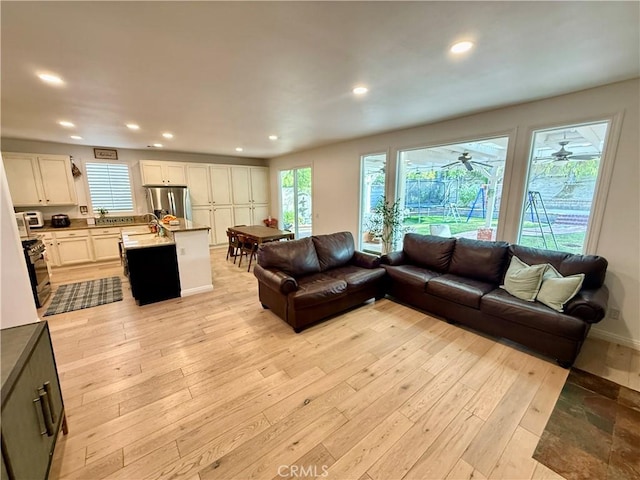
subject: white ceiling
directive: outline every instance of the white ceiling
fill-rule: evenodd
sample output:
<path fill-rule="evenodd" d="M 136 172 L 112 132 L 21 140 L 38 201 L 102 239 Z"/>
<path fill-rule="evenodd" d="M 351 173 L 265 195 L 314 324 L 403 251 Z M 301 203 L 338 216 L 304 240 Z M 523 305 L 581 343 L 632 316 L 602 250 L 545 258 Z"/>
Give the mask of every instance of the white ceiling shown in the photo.
<path fill-rule="evenodd" d="M 639 2 L 30 2 L 1 2 L 2 137 L 136 149 L 161 141 L 166 150 L 260 157 L 270 157 L 342 140 L 435 121 L 502 106 L 560 94 L 640 76 Z M 470 53 L 454 59 L 447 48 L 460 39 L 472 39 L 477 45 Z M 67 84 L 59 88 L 46 85 L 35 76 L 39 71 L 60 74 Z M 350 90 L 359 83 L 371 88 L 367 96 L 355 98 Z M 56 124 L 65 119 L 77 124 L 73 132 Z M 123 126 L 130 121 L 142 127 L 137 133 Z M 174 132 L 174 140 L 163 140 L 161 132 Z M 71 141 L 70 134 L 82 135 L 83 140 Z M 275 133 L 281 138 L 274 142 L 266 137 Z M 245 148 L 241 155 L 233 150 L 238 146 Z"/>

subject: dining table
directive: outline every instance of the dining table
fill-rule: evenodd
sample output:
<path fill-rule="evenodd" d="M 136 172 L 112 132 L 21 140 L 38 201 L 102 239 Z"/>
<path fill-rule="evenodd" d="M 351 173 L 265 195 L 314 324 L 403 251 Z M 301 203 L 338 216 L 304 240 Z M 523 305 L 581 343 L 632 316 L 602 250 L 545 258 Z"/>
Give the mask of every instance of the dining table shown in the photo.
<path fill-rule="evenodd" d="M 229 227 L 228 230 L 245 236 L 259 244 L 267 242 L 282 240 L 282 239 L 291 240 L 295 238 L 295 236 L 293 232 L 286 230 L 282 230 L 262 225 L 251 225 L 247 226 L 239 226 Z"/>

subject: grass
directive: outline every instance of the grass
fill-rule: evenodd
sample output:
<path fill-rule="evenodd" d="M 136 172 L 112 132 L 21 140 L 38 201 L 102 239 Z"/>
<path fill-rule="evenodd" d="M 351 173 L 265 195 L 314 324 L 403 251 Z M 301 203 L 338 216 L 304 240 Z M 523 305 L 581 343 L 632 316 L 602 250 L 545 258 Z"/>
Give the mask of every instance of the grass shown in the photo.
<path fill-rule="evenodd" d="M 430 224 L 445 224 L 449 226 L 452 235 L 455 236 L 464 232 L 475 231 L 479 228 L 485 227 L 485 220 L 481 218 L 470 218 L 467 223 L 465 218 L 458 222 L 453 217 L 431 216 L 426 215 L 422 216 L 410 216 L 405 218 L 404 225 L 410 227 L 411 231 L 421 234 L 430 234 Z M 550 233 L 545 233 L 546 247 L 543 239 L 540 235 L 522 236 L 519 244 L 525 246 L 536 248 L 555 250 L 572 253 L 582 253 L 582 248 L 585 238 L 585 232 L 573 233 L 556 234 L 555 236 L 558 247 L 556 248 Z M 531 229 L 538 228 L 538 224 L 533 222 L 525 221 L 523 227 L 527 229 Z M 492 221 L 492 227 L 496 228 L 497 224 L 497 220 Z"/>

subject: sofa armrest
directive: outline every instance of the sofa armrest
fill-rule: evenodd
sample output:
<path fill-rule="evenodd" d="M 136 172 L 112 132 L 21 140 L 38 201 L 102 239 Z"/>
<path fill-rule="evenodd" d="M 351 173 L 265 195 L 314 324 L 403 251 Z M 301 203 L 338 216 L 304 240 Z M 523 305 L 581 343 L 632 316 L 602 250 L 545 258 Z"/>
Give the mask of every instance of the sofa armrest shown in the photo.
<path fill-rule="evenodd" d="M 352 264 L 361 267 L 370 269 L 380 267 L 380 257 L 362 252 L 356 250 L 352 259 Z"/>
<path fill-rule="evenodd" d="M 565 305 L 565 311 L 566 314 L 579 318 L 590 324 L 598 322 L 603 319 L 606 314 L 607 305 L 609 294 L 607 287 L 603 286 L 597 289 L 583 289 Z"/>
<path fill-rule="evenodd" d="M 296 279 L 279 270 L 272 270 L 266 269 L 259 265 L 254 266 L 254 274 L 258 280 L 273 290 L 278 291 L 286 295 L 298 289 L 298 284 Z"/>
<path fill-rule="evenodd" d="M 391 252 L 382 256 L 381 259 L 381 263 L 394 266 L 397 265 L 402 265 L 407 263 L 405 256 L 403 251 L 394 251 L 396 252 Z"/>

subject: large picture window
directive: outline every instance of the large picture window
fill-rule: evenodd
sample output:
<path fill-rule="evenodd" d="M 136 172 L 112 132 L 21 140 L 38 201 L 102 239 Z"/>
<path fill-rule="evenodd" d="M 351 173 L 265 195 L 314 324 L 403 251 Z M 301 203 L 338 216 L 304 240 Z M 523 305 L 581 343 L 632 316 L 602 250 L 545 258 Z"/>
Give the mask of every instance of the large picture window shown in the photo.
<path fill-rule="evenodd" d="M 601 159 L 610 122 L 599 122 L 537 131 L 533 133 L 528 179 L 518 243 L 533 247 L 577 253 L 582 253 L 585 247 L 586 237 L 591 220 L 593 203 L 601 167 Z"/>
<path fill-rule="evenodd" d="M 387 157 L 386 153 L 372 154 L 361 156 L 361 175 L 360 228 L 361 236 L 360 249 L 366 252 L 379 254 L 382 250 L 382 243 L 381 238 L 383 231 L 382 219 L 375 214 L 375 209 L 385 196 L 386 176 Z"/>
<path fill-rule="evenodd" d="M 129 169 L 127 164 L 115 163 L 92 162 L 85 165 L 87 178 L 93 211 L 96 212 L 100 209 L 105 209 L 112 213 L 125 212 L 132 212 L 134 208 L 130 182 Z"/>
<path fill-rule="evenodd" d="M 402 199 L 405 214 L 404 225 L 406 231 L 449 237 L 461 237 L 484 240 L 496 240 L 508 141 L 508 137 L 499 137 L 439 146 L 399 151 L 398 189 L 397 197 Z"/>
<path fill-rule="evenodd" d="M 312 235 L 312 172 L 310 167 L 305 167 L 280 171 L 281 216 L 283 229 L 292 231 L 297 239 L 308 237 Z"/>

